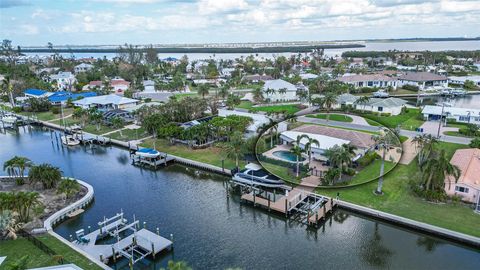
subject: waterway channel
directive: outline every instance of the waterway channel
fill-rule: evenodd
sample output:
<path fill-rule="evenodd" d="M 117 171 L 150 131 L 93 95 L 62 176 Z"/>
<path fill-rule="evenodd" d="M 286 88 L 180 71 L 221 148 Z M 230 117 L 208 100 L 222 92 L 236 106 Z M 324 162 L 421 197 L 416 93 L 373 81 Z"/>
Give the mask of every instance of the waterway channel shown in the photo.
<path fill-rule="evenodd" d="M 122 209 L 129 219 L 135 214 L 137 219 L 147 222 L 147 227 L 153 230 L 158 226 L 162 236 L 174 235 L 174 251 L 165 253 L 154 261 L 136 264 L 134 269 L 159 269 L 172 259 L 185 261 L 195 269 L 224 269 L 230 267 L 239 267 L 243 269 L 435 269 L 477 269 L 480 264 L 480 251 L 471 248 L 367 218 L 347 211 L 337 210 L 318 231 L 307 230 L 305 226 L 266 211 L 243 204 L 235 196 L 227 198 L 224 183 L 227 178 L 178 165 L 171 165 L 154 172 L 132 166 L 127 151 L 115 147 L 91 149 L 80 146 L 75 148 L 61 147 L 51 141 L 49 132 L 41 129 L 24 127 L 17 132 L 10 131 L 0 134 L 0 164 L 15 155 L 25 156 L 37 163 L 47 162 L 61 168 L 65 175 L 75 177 L 91 184 L 95 190 L 95 202 L 79 217 L 62 223 L 55 230 L 66 238 L 80 228 L 93 227 L 105 216 L 112 216 Z M 128 269 L 125 263 L 122 269 Z"/>

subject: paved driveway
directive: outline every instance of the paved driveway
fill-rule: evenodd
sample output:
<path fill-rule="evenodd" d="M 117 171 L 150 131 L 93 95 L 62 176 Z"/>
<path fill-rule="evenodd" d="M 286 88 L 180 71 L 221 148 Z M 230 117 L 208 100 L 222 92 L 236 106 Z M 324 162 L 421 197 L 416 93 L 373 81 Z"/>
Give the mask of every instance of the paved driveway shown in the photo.
<path fill-rule="evenodd" d="M 440 121 L 427 121 L 419 127 L 422 128 L 423 128 L 423 132 L 427 134 L 431 134 L 436 136 L 438 132 L 439 122 Z M 453 127 L 445 127 L 442 125 L 441 124 L 440 131 L 440 135 L 447 131 L 457 131 L 460 129 Z"/>

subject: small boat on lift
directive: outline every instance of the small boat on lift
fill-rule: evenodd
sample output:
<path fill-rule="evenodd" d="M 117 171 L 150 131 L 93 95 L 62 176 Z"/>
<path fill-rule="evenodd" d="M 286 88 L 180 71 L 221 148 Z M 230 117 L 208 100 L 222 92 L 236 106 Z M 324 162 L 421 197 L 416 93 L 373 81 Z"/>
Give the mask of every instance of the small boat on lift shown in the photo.
<path fill-rule="evenodd" d="M 61 135 L 61 140 L 62 144 L 69 146 L 75 146 L 80 144 L 80 140 L 71 135 L 63 135 L 62 137 Z"/>
<path fill-rule="evenodd" d="M 136 155 L 140 157 L 152 158 L 156 158 L 160 156 L 160 152 L 157 151 L 157 150 L 149 148 L 143 148 L 136 151 L 135 154 Z"/>

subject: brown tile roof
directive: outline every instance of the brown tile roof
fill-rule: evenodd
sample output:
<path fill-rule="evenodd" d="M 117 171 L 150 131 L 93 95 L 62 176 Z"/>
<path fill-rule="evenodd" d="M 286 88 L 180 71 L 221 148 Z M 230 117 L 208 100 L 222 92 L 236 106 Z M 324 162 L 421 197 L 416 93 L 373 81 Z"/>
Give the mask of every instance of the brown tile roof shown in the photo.
<path fill-rule="evenodd" d="M 350 141 L 352 145 L 353 145 L 359 148 L 369 148 L 374 145 L 374 141 L 372 139 L 370 134 L 365 133 L 357 131 L 346 130 L 337 128 L 323 126 L 313 125 L 303 125 L 299 127 L 292 130 L 296 131 L 322 135 L 323 135 L 341 139 Z"/>
<path fill-rule="evenodd" d="M 433 81 L 438 81 L 445 80 L 449 79 L 446 76 L 433 73 L 429 72 L 407 72 L 407 73 L 399 77 L 400 80 L 414 81 L 418 82 Z"/>
<path fill-rule="evenodd" d="M 456 151 L 451 160 L 450 163 L 457 166 L 461 171 L 461 175 L 457 183 L 468 185 L 480 189 L 480 149 L 474 148 L 468 149 L 460 149 Z M 455 180 L 451 175 L 447 181 L 453 182 L 454 184 Z"/>

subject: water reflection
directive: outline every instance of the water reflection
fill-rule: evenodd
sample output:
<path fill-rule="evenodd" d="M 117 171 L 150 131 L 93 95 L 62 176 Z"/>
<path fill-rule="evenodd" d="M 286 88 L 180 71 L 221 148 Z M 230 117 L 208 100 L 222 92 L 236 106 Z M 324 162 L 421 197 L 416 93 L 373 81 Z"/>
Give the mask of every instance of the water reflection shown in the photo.
<path fill-rule="evenodd" d="M 437 247 L 443 244 L 442 242 L 430 237 L 428 237 L 420 236 L 417 240 L 416 242 L 417 246 L 422 247 L 428 252 L 430 253 L 434 252 Z"/>
<path fill-rule="evenodd" d="M 379 231 L 379 223 L 375 222 L 373 235 L 365 242 L 361 249 L 362 256 L 367 263 L 372 266 L 379 267 L 383 268 L 390 264 L 390 259 L 394 253 L 390 249 L 386 247 L 382 241 L 382 237 Z"/>

